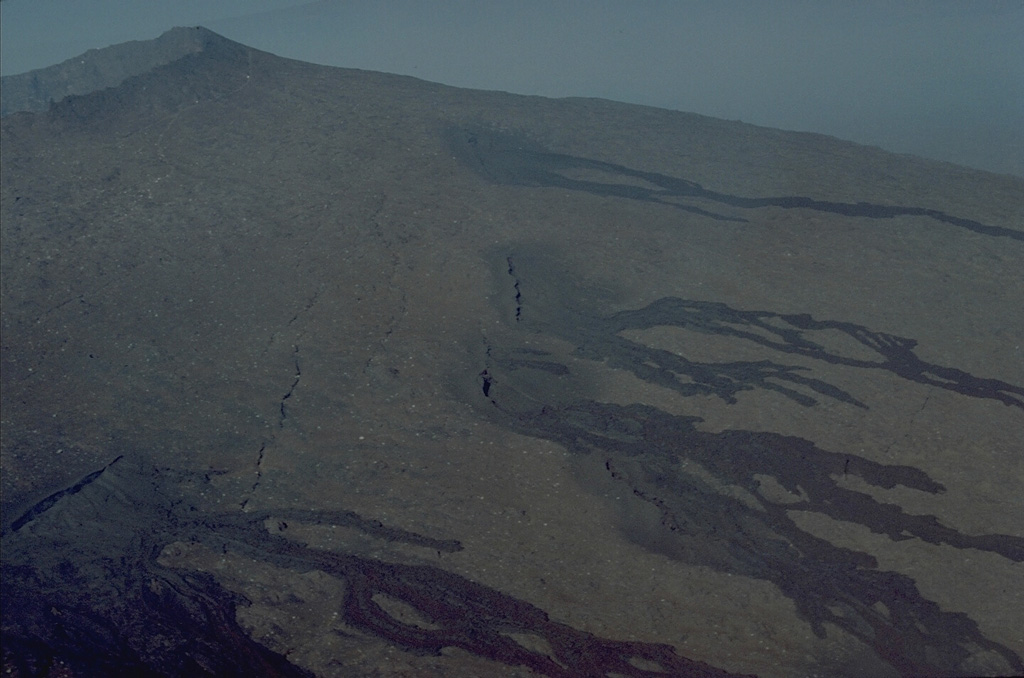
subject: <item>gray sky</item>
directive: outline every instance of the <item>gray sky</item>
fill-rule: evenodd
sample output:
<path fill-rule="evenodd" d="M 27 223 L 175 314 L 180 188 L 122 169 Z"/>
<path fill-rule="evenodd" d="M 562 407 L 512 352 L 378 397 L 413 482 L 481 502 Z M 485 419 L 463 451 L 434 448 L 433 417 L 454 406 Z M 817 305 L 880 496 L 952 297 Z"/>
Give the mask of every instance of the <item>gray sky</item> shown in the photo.
<path fill-rule="evenodd" d="M 279 55 L 326 64 L 401 73 L 452 85 L 551 96 L 594 96 L 677 109 L 785 129 L 814 131 L 889 149 L 1024 176 L 1024 0 L 925 0 L 901 2 L 877 0 L 673 0 L 320 0 L 4 0 L 0 5 L 0 70 L 7 75 L 57 63 L 89 49 L 134 39 L 149 39 L 176 25 L 203 25 L 229 38 Z"/>

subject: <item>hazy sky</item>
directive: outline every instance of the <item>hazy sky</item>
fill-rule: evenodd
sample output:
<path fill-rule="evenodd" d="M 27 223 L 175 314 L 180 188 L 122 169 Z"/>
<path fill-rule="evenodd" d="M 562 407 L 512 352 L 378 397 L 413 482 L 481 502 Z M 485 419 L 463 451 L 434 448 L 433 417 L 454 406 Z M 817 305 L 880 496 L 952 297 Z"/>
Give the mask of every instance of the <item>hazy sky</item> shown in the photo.
<path fill-rule="evenodd" d="M 927 0 L 901 2 L 876 0 L 588 0 L 325 0 L 318 2 L 272 0 L 5 0 L 0 5 L 0 70 L 6 75 L 54 64 L 90 49 L 128 40 L 153 38 L 175 25 L 203 25 L 231 39 L 284 56 L 333 65 L 401 73 L 452 85 L 551 96 L 594 96 L 696 112 L 778 128 L 819 132 L 895 150 L 1024 176 L 1024 0 Z"/>

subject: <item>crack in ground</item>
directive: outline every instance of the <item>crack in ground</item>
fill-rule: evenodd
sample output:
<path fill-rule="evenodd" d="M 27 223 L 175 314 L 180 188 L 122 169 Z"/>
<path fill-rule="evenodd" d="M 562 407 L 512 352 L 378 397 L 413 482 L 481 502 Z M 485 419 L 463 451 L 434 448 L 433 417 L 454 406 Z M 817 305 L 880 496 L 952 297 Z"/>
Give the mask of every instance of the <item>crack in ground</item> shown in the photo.
<path fill-rule="evenodd" d="M 293 395 L 301 379 L 301 365 L 299 359 L 300 349 L 298 345 L 293 345 L 293 363 L 295 371 L 293 380 L 287 391 L 282 395 L 279 405 L 278 430 L 283 429 L 288 416 L 286 403 Z M 276 441 L 276 434 L 272 434 L 262 442 L 255 463 L 255 471 L 256 477 L 248 492 L 248 496 L 240 503 L 240 509 L 246 510 L 260 485 L 263 473 L 262 467 L 268 447 Z"/>
<path fill-rule="evenodd" d="M 522 297 L 520 283 L 520 279 L 516 276 L 515 268 L 512 257 L 510 256 L 506 258 L 508 265 L 508 274 L 514 278 L 515 300 L 516 304 L 515 309 L 515 321 L 517 322 L 521 321 L 522 302 Z"/>
<path fill-rule="evenodd" d="M 299 347 L 295 344 L 293 354 L 293 359 L 295 371 L 293 381 L 287 392 L 281 397 L 280 406 L 279 429 L 283 429 L 287 418 L 286 401 L 291 398 L 301 378 L 301 368 L 298 355 L 299 353 Z"/>

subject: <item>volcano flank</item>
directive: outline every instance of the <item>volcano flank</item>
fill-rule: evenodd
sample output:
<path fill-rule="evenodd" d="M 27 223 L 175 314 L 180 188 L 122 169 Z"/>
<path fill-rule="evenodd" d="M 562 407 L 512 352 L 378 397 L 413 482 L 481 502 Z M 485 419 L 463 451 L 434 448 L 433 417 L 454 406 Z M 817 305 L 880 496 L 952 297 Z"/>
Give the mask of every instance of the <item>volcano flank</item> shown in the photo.
<path fill-rule="evenodd" d="M 293 676 L 821 676 L 1011 675 L 1024 673 L 1024 465 L 1024 181 L 812 135 L 597 99 L 553 99 L 454 88 L 401 76 L 307 64 L 250 49 L 201 28 L 178 28 L 157 40 L 87 53 L 81 71 L 41 71 L 13 86 L 2 123 L 3 662 L 12 675 Z"/>

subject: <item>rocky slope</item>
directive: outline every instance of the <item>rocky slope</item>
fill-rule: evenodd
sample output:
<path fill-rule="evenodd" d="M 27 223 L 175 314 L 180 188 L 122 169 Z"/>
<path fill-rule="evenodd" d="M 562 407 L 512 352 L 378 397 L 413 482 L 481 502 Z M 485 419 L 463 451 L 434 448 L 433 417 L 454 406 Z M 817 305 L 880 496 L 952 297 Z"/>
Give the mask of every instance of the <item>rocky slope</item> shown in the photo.
<path fill-rule="evenodd" d="M 285 61 L 193 28 L 202 48 L 40 113 L 17 113 L 2 120 L 3 639 L 5 668 L 28 675 L 57 670 L 154 675 L 722 676 L 1000 675 L 1024 672 L 1020 431 L 1024 430 L 1024 182 L 820 137 L 599 100 L 557 100 L 451 88 L 397 76 Z"/>

